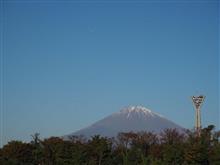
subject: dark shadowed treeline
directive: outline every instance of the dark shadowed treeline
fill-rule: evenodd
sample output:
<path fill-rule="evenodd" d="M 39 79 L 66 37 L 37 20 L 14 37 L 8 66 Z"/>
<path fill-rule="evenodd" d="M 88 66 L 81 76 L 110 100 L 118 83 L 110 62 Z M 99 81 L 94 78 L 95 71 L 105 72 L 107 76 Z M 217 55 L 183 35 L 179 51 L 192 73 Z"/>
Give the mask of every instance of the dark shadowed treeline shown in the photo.
<path fill-rule="evenodd" d="M 159 135 L 149 132 L 131 133 L 120 133 L 116 139 L 111 139 L 98 136 L 100 135 L 94 136 L 88 140 L 82 137 L 71 136 L 69 141 L 64 141 L 63 139 L 56 137 L 52 137 L 47 139 L 41 140 L 38 134 L 33 135 L 31 143 L 26 143 L 19 141 L 11 141 L 2 148 L 0 150 L 0 164 L 3 165 L 220 165 L 220 131 L 214 131 L 214 126 L 212 126 L 202 129 L 200 137 L 197 136 L 195 132 L 190 131 L 186 131 L 186 133 L 179 133 L 178 131 L 171 129 L 166 130 Z"/>

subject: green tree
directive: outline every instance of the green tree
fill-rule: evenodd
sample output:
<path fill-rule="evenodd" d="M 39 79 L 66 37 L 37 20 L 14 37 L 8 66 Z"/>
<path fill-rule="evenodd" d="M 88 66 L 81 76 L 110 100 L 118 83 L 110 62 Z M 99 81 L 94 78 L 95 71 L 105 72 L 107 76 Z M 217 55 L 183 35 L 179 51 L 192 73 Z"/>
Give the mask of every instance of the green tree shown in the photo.
<path fill-rule="evenodd" d="M 11 141 L 2 148 L 1 153 L 1 161 L 4 161 L 4 164 L 9 164 L 11 163 L 13 165 L 13 164 L 20 165 L 27 165 L 32 164 L 33 160 L 33 157 L 32 152 L 33 148 L 30 144 L 21 142 L 22 141 Z"/>
<path fill-rule="evenodd" d="M 163 164 L 171 165 L 182 164 L 182 163 L 184 160 L 183 156 L 181 155 L 184 155 L 184 150 L 185 146 L 184 144 L 186 139 L 184 134 L 182 133 L 181 133 L 175 129 L 165 129 L 160 135 L 161 147 L 162 145 L 163 150 L 162 152 L 163 156 L 162 161 L 163 159 Z"/>
<path fill-rule="evenodd" d="M 89 157 L 89 164 L 101 165 L 104 164 L 110 164 L 111 158 L 112 143 L 109 139 L 102 137 L 98 136 L 100 135 L 94 135 L 91 140 L 88 141 L 88 146 L 87 144 L 88 150 L 87 154 Z"/>
<path fill-rule="evenodd" d="M 211 151 L 216 147 L 213 148 L 214 141 L 213 140 L 213 133 L 214 127 L 213 125 L 209 125 L 209 126 L 201 130 L 200 136 L 198 136 L 196 132 L 189 132 L 188 135 L 187 145 L 185 153 L 185 163 L 190 164 L 201 165 L 199 164 L 208 165 L 210 164 Z"/>

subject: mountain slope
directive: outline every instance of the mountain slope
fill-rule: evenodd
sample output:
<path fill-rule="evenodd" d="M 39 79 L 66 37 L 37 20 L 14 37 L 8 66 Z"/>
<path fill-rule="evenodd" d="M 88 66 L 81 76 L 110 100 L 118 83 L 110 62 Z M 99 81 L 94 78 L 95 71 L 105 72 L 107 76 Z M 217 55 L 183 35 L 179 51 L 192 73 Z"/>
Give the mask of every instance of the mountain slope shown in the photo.
<path fill-rule="evenodd" d="M 120 111 L 109 116 L 95 123 L 90 126 L 75 132 L 69 135 L 84 135 L 85 137 L 89 137 L 98 134 L 102 136 L 113 137 L 118 136 L 116 135 L 120 132 L 127 132 L 131 131 L 135 132 L 144 131 L 152 131 L 157 133 L 167 128 L 175 128 L 181 130 L 183 128 L 179 126 L 173 122 L 165 118 L 158 114 L 157 114 L 146 108 L 141 106 L 131 106 L 126 108 L 125 108 Z"/>

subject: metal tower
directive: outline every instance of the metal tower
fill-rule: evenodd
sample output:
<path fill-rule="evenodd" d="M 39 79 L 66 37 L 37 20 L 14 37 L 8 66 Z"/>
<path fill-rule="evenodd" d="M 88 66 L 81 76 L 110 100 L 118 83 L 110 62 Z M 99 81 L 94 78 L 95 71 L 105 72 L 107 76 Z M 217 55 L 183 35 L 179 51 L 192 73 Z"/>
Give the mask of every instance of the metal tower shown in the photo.
<path fill-rule="evenodd" d="M 198 136 L 200 136 L 201 126 L 201 112 L 200 114 L 201 110 L 201 106 L 205 98 L 205 96 L 201 95 L 199 96 L 192 96 L 192 100 L 195 108 L 196 114 L 195 127 L 196 133 L 197 131 Z"/>

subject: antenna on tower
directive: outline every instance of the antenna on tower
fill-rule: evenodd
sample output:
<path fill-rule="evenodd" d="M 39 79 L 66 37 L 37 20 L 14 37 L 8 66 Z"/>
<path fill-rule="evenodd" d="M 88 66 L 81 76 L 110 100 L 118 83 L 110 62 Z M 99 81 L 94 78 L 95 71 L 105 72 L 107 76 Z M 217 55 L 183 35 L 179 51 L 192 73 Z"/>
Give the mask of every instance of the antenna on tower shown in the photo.
<path fill-rule="evenodd" d="M 200 114 L 201 110 L 201 106 L 204 101 L 205 97 L 204 95 L 200 95 L 198 96 L 193 96 L 191 97 L 193 102 L 194 108 L 195 106 L 196 115 L 195 126 L 195 130 L 198 136 L 200 136 L 201 128 L 202 128 L 201 123 L 201 112 Z"/>

